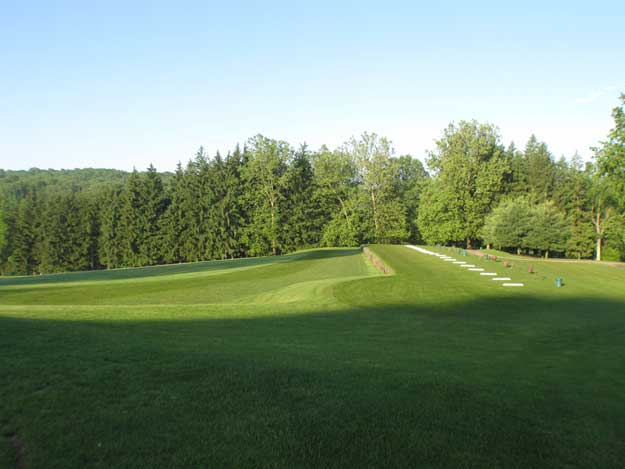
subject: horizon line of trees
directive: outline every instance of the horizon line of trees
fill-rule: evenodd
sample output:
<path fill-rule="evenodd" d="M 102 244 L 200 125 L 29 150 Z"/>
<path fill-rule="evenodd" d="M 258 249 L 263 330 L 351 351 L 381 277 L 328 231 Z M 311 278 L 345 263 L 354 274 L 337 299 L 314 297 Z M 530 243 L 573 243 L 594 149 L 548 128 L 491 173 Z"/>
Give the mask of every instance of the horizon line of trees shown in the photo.
<path fill-rule="evenodd" d="M 615 124 L 606 141 L 594 150 L 594 161 L 584 164 L 578 154 L 555 161 L 545 144 L 532 135 L 522 152 L 512 144 L 504 148 L 497 127 L 467 120 L 448 126 L 427 157 L 427 168 L 409 155 L 395 156 L 389 139 L 366 133 L 333 150 L 323 146 L 317 151 L 258 135 L 226 155 L 208 156 L 202 147 L 186 165 L 178 164 L 175 173 L 158 173 L 152 165 L 144 173 L 109 170 L 0 171 L 0 274 L 8 275 L 126 267 L 279 254 L 302 248 L 404 242 L 493 248 L 536 255 L 617 260 L 625 260 L 625 95 L 621 95 L 621 104 L 612 111 Z"/>

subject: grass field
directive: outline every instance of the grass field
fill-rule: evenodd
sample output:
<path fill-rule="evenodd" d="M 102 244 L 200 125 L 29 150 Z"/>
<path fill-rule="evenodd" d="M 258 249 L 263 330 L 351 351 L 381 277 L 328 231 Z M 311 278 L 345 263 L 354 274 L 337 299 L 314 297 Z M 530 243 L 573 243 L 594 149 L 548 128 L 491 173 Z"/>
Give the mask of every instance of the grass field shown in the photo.
<path fill-rule="evenodd" d="M 506 289 L 479 274 L 399 246 L 371 246 L 396 274 L 382 277 L 358 249 L 311 250 L 289 256 L 49 276 L 0 279 L 0 467 L 58 468 L 215 467 L 622 467 L 625 456 L 625 270 L 604 265 L 534 262 L 535 274 L 527 274 L 528 260 L 513 259 L 511 268 L 470 256 L 469 261 L 526 284 L 522 289 Z M 565 278 L 564 288 L 553 286 L 557 275 Z"/>

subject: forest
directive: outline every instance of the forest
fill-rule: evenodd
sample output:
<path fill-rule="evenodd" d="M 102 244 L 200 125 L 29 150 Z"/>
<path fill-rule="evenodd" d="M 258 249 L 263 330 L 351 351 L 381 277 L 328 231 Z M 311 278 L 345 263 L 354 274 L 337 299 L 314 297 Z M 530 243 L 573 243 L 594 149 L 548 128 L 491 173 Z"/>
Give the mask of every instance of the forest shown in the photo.
<path fill-rule="evenodd" d="M 614 128 L 593 151 L 592 161 L 584 162 L 578 154 L 555 159 L 547 145 L 533 135 L 522 149 L 503 144 L 497 126 L 471 121 L 449 124 L 426 157 L 426 165 L 409 155 L 396 156 L 389 139 L 368 132 L 332 150 L 323 145 L 318 151 L 258 135 L 224 155 L 209 156 L 202 147 L 185 165 L 179 163 L 175 173 L 159 173 L 152 165 L 144 172 L 101 169 L 0 171 L 0 274 L 21 275 L 127 267 L 282 254 L 309 247 L 354 246 L 370 243 L 420 243 L 461 246 L 469 248 L 491 247 L 526 255 L 619 261 L 625 259 L 625 95 L 621 95 L 619 105 L 613 109 Z"/>

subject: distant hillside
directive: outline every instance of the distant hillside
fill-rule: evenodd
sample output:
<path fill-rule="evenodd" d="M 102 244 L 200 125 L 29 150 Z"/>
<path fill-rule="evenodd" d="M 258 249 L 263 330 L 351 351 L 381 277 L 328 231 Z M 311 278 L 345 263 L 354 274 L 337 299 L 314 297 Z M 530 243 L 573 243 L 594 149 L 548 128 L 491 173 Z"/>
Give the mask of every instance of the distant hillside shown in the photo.
<path fill-rule="evenodd" d="M 112 185 L 123 186 L 131 172 L 114 169 L 95 168 L 65 169 L 60 170 L 32 168 L 28 170 L 6 170 L 0 168 L 0 195 L 9 200 L 17 201 L 30 189 L 34 188 L 38 191 L 73 188 L 86 192 L 103 190 Z M 166 184 L 172 177 L 172 173 L 159 173 Z"/>

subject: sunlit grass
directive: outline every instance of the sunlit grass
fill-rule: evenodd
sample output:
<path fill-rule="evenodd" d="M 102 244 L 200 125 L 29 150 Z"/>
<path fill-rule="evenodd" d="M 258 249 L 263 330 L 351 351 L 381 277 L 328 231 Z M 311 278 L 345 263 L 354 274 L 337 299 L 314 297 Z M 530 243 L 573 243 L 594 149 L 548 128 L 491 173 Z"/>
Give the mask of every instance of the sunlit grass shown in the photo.
<path fill-rule="evenodd" d="M 70 283 L 41 278 L 24 281 L 0 281 L 0 463 L 14 460 L 13 437 L 24 443 L 27 467 L 220 467 L 229 466 L 318 467 L 408 466 L 485 467 L 619 467 L 625 455 L 625 393 L 625 271 L 602 265 L 537 265 L 531 275 L 521 259 L 504 272 L 527 287 L 511 291 L 484 277 L 401 246 L 373 246 L 373 251 L 395 270 L 395 276 L 381 276 L 358 250 L 322 250 L 248 263 L 186 265 L 185 270 L 156 276 L 139 269 L 131 278 L 105 277 L 111 273 L 72 274 Z M 502 263 L 470 258 L 466 260 L 504 274 Z M 555 288 L 555 275 L 565 277 L 565 288 Z"/>

